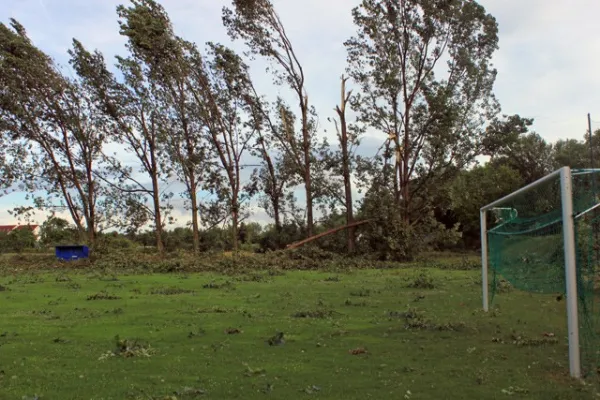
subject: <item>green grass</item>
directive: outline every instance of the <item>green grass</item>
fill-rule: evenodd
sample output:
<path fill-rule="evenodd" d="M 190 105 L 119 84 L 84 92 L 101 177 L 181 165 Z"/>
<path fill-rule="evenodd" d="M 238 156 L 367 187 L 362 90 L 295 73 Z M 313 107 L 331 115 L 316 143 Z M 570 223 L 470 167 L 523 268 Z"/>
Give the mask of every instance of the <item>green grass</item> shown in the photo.
<path fill-rule="evenodd" d="M 595 395 L 594 388 L 568 378 L 565 305 L 553 295 L 532 295 L 515 290 L 497 295 L 494 311 L 486 314 L 481 311 L 479 275 L 476 271 L 443 271 L 432 268 L 358 271 L 349 273 L 293 272 L 273 276 L 264 272 L 229 277 L 213 274 L 105 275 L 81 272 L 25 273 L 0 278 L 0 399 L 38 398 L 43 399 L 290 399 L 519 399 L 562 399 L 589 398 Z M 278 340 L 277 332 L 283 332 L 283 343 Z"/>

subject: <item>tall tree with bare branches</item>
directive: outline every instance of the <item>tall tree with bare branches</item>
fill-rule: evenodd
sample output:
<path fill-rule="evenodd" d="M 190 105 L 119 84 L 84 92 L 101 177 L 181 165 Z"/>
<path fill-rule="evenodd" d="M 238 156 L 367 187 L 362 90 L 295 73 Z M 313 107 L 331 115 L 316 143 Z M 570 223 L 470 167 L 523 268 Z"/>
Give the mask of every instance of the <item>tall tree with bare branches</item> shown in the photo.
<path fill-rule="evenodd" d="M 348 52 L 349 74 L 361 89 L 352 102 L 363 123 L 373 129 L 381 131 L 385 136 L 389 150 L 385 156 L 393 158 L 393 194 L 405 225 L 414 224 L 428 214 L 428 196 L 422 195 L 436 182 L 443 181 L 444 175 L 468 165 L 480 152 L 486 122 L 496 115 L 498 107 L 492 92 L 496 73 L 491 63 L 492 56 L 498 45 L 498 29 L 496 21 L 474 0 L 364 0 L 351 12 L 358 32 L 345 43 Z"/>
<path fill-rule="evenodd" d="M 223 11 L 223 21 L 231 38 L 244 40 L 252 54 L 262 56 L 274 64 L 273 72 L 277 83 L 281 84 L 285 83 L 291 88 L 296 98 L 299 110 L 300 128 L 299 136 L 295 134 L 295 128 L 289 124 L 287 128 L 287 135 L 282 135 L 277 138 L 292 164 L 296 174 L 300 177 L 305 188 L 307 235 L 312 236 L 314 223 L 313 208 L 314 189 L 313 184 L 313 171 L 316 125 L 314 117 L 314 110 L 310 105 L 306 87 L 304 71 L 281 19 L 275 10 L 270 0 L 234 0 L 232 9 L 225 7 Z"/>

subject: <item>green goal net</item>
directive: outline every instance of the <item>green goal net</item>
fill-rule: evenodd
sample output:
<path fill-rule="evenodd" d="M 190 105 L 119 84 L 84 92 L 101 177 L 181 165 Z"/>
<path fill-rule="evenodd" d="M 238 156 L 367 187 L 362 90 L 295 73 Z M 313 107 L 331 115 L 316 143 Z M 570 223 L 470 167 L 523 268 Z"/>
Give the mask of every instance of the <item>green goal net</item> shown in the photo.
<path fill-rule="evenodd" d="M 600 367 L 600 295 L 600 276 L 600 210 L 598 194 L 600 190 L 600 170 L 573 170 L 570 174 L 570 190 L 565 191 L 561 183 L 560 173 L 555 173 L 484 208 L 487 244 L 487 260 L 490 272 L 490 298 L 492 302 L 507 282 L 515 289 L 527 292 L 556 295 L 559 299 L 566 294 L 565 236 L 563 214 L 563 194 L 571 191 L 573 230 L 576 264 L 577 309 L 581 365 L 584 376 L 596 375 Z"/>

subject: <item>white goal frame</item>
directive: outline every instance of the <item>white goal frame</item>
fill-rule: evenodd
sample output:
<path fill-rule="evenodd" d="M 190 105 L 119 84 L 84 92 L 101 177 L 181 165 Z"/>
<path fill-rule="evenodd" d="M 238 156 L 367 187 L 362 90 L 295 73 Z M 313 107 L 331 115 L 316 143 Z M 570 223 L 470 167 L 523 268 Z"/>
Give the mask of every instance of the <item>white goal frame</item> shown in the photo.
<path fill-rule="evenodd" d="M 561 199 L 563 230 L 564 252 L 566 287 L 566 297 L 568 332 L 570 376 L 577 378 L 581 378 L 581 371 L 577 293 L 576 270 L 576 254 L 574 226 L 574 218 L 572 192 L 572 176 L 570 167 L 563 167 L 528 185 L 508 195 L 485 206 L 480 209 L 482 280 L 483 308 L 486 313 L 489 309 L 488 276 L 488 245 L 487 212 L 507 201 L 530 190 L 535 187 L 559 176 L 560 180 Z"/>

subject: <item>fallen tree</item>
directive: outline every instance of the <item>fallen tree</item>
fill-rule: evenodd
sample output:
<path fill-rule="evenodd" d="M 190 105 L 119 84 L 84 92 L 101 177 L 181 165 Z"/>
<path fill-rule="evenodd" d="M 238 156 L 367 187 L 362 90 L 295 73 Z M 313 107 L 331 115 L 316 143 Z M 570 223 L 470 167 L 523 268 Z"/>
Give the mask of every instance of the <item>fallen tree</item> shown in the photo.
<path fill-rule="evenodd" d="M 327 231 L 310 237 L 294 243 L 292 243 L 286 246 L 286 250 L 291 249 L 297 248 L 305 244 L 337 232 L 347 229 L 355 227 L 366 224 L 373 221 L 373 219 L 367 219 L 369 220 L 358 221 L 342 226 L 331 229 Z"/>

